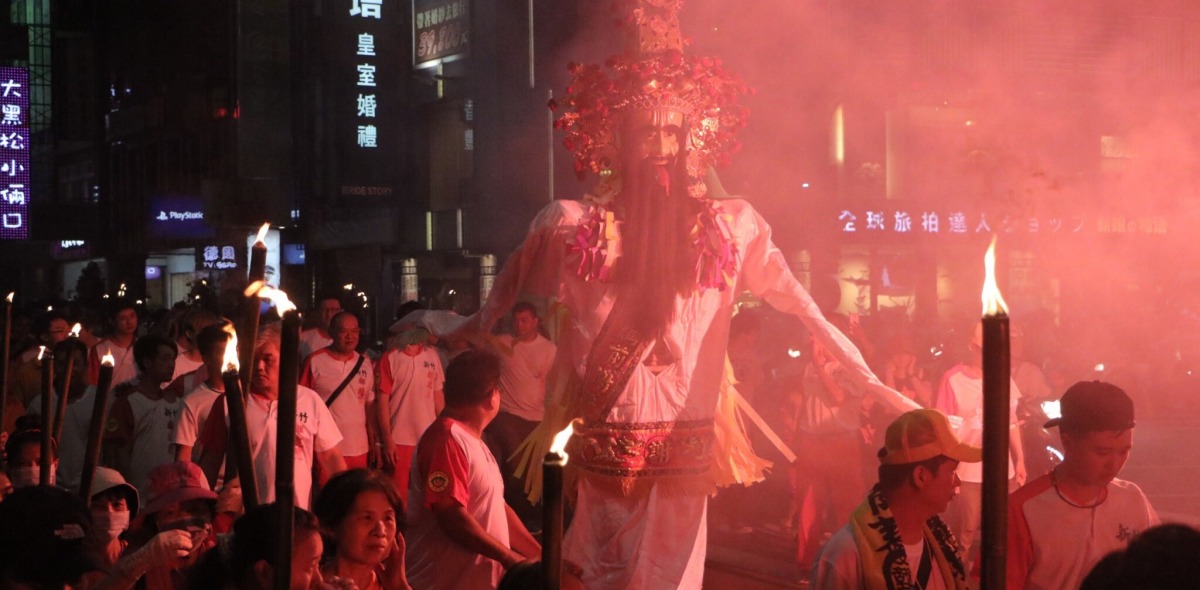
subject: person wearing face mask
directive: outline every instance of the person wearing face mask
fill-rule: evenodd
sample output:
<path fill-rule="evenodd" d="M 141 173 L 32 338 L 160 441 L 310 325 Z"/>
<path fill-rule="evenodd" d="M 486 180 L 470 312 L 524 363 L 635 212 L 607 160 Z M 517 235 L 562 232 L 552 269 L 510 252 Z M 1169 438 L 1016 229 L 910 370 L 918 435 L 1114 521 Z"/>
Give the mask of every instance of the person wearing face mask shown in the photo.
<path fill-rule="evenodd" d="M 128 543 L 121 536 L 129 528 L 131 520 L 137 515 L 139 507 L 139 497 L 135 488 L 124 480 L 118 471 L 103 467 L 97 467 L 94 473 L 90 509 L 92 524 L 92 530 L 87 542 L 87 548 L 100 565 L 107 569 L 111 568 L 118 562 Z"/>
<path fill-rule="evenodd" d="M 147 590 L 178 590 L 184 587 L 188 569 L 206 552 L 216 545 L 213 524 L 217 495 L 213 493 L 199 467 L 189 462 L 173 462 L 157 466 L 150 471 L 148 481 L 149 499 L 132 525 L 129 533 L 130 545 L 100 588 L 104 590 L 125 590 L 136 587 Z"/>
<path fill-rule="evenodd" d="M 42 432 L 35 422 L 22 417 L 18 422 L 18 430 L 10 436 L 5 446 L 5 453 L 8 476 L 14 489 L 32 486 L 40 483 L 41 442 Z M 50 479 L 48 484 L 52 486 L 56 485 L 56 472 L 58 464 L 57 445 L 52 439 L 52 461 L 50 467 Z"/>
<path fill-rule="evenodd" d="M 325 551 L 327 558 L 321 573 L 325 579 L 339 578 L 352 580 L 359 590 L 412 590 L 406 580 L 404 564 L 405 542 L 398 529 L 398 522 L 403 514 L 403 503 L 390 478 L 381 472 L 362 469 L 354 469 L 340 474 L 331 479 L 321 491 L 316 500 L 314 510 L 321 523 L 326 541 Z"/>

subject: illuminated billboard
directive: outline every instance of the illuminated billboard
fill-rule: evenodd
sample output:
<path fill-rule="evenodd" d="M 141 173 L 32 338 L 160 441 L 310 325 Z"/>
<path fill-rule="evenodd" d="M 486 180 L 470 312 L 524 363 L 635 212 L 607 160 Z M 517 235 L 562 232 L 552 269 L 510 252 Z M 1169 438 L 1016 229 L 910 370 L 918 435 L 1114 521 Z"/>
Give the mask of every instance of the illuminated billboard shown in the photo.
<path fill-rule="evenodd" d="M 28 69 L 17 67 L 0 67 L 0 239 L 29 239 L 29 208 L 31 176 L 29 109 L 30 105 Z"/>

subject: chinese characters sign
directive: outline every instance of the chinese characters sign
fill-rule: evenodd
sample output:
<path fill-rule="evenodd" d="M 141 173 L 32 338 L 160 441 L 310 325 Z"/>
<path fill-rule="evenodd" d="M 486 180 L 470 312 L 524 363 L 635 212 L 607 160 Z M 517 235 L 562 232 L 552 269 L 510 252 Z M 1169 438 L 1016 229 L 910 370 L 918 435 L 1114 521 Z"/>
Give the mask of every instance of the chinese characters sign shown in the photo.
<path fill-rule="evenodd" d="M 444 59 L 465 54 L 469 46 L 469 33 L 468 0 L 413 0 L 413 18 L 414 66 L 418 68 L 431 66 Z"/>
<path fill-rule="evenodd" d="M 359 202 L 361 196 L 391 196 L 395 189 L 395 167 L 388 162 L 402 142 L 397 124 L 398 80 L 402 67 L 399 62 L 399 23 L 406 7 L 398 0 L 326 0 L 334 15 L 335 29 L 329 39 L 338 58 L 334 63 L 333 79 L 338 80 L 334 102 L 336 107 L 338 163 L 336 167 L 338 194 L 345 202 Z"/>
<path fill-rule="evenodd" d="M 0 239 L 29 239 L 29 206 L 31 179 L 29 108 L 30 102 L 27 68 L 0 67 Z"/>
<path fill-rule="evenodd" d="M 200 259 L 200 267 L 206 270 L 231 270 L 239 267 L 236 246 L 227 244 L 223 245 L 211 245 L 206 245 L 199 249 Z"/>
<path fill-rule="evenodd" d="M 980 212 L 952 211 L 928 211 L 842 210 L 838 213 L 837 224 L 842 233 L 864 234 L 925 235 L 962 235 L 1004 233 L 1023 233 L 1033 235 L 1062 235 L 1088 232 L 1126 234 L 1165 234 L 1169 231 L 1166 217 L 1086 216 L 1082 215 L 1017 218 Z"/>

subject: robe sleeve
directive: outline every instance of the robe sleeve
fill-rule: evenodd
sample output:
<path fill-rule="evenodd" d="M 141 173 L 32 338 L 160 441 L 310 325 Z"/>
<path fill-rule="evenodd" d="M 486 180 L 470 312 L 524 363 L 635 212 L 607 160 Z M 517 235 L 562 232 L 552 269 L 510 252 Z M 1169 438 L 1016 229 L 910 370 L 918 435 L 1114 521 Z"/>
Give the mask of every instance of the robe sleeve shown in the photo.
<path fill-rule="evenodd" d="M 488 333 L 498 320 L 516 303 L 518 296 L 524 293 L 544 298 L 559 298 L 562 290 L 561 276 L 570 232 L 574 230 L 582 213 L 583 205 L 576 201 L 554 201 L 545 207 L 532 222 L 528 234 L 520 246 L 510 255 L 496 279 L 487 300 L 478 312 L 471 317 L 461 331 L 473 336 L 481 336 Z"/>
<path fill-rule="evenodd" d="M 847 377 L 864 388 L 867 393 L 899 412 L 920 409 L 920 406 L 902 394 L 884 385 L 868 367 L 860 352 L 841 332 L 826 319 L 810 295 L 791 273 L 780 250 L 772 243 L 770 226 L 753 208 L 743 202 L 730 202 L 735 208 L 739 205 L 743 210 L 736 213 L 735 232 L 740 235 L 744 249 L 740 272 L 740 286 L 761 297 L 774 308 L 797 317 L 845 368 Z"/>

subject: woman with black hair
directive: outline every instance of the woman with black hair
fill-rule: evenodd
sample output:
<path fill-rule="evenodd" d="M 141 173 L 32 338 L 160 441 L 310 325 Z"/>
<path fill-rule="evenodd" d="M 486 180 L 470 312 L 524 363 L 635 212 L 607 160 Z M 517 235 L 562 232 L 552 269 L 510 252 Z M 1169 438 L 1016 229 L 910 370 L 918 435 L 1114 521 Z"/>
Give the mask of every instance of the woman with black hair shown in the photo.
<path fill-rule="evenodd" d="M 338 474 L 327 483 L 316 500 L 314 507 L 326 538 L 326 559 L 322 571 L 324 577 L 352 580 L 359 590 L 411 590 L 405 576 L 404 557 L 405 543 L 398 527 L 403 514 L 403 503 L 390 478 L 381 472 L 364 469 L 355 469 Z"/>

